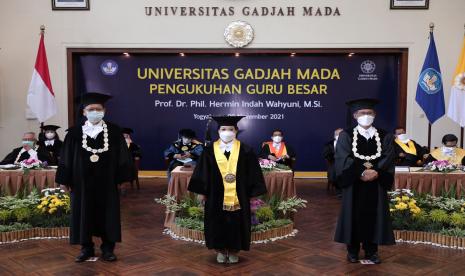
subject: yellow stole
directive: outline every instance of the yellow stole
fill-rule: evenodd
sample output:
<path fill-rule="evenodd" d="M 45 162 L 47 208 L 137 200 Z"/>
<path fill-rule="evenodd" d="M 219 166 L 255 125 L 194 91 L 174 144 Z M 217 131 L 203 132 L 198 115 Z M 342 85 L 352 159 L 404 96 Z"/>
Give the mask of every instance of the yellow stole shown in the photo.
<path fill-rule="evenodd" d="M 236 176 L 238 160 L 239 156 L 240 145 L 240 141 L 236 140 L 233 141 L 233 146 L 228 160 L 220 148 L 220 141 L 218 140 L 213 144 L 215 158 L 219 169 L 222 176 L 224 189 L 223 210 L 230 211 L 240 210 L 240 205 L 239 200 L 237 196 L 236 185 L 236 178 L 234 181 L 230 182 L 225 181 L 225 177 L 229 174 Z"/>
<path fill-rule="evenodd" d="M 457 165 L 461 165 L 462 164 L 462 160 L 465 156 L 465 150 L 460 148 L 456 148 L 453 155 L 452 156 L 444 155 L 442 152 L 441 148 L 437 148 L 431 152 L 431 155 L 437 160 L 446 160 L 453 164 Z"/>
<path fill-rule="evenodd" d="M 267 142 L 268 147 L 269 145 L 270 152 L 274 154 L 276 158 L 281 158 L 283 156 L 287 155 L 287 149 L 284 142 L 281 142 L 281 145 L 279 150 L 278 152 L 274 146 L 273 147 L 273 142 Z"/>
<path fill-rule="evenodd" d="M 413 141 L 410 140 L 407 144 L 407 145 L 402 142 L 398 139 L 395 139 L 395 141 L 402 149 L 405 152 L 413 155 L 417 155 L 416 148 L 413 142 Z"/>

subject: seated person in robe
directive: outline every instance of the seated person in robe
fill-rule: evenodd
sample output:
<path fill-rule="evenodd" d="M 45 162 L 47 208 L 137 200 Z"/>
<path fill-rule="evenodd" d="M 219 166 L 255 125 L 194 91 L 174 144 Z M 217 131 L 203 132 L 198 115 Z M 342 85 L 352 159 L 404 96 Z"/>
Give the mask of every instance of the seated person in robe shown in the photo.
<path fill-rule="evenodd" d="M 203 148 L 202 144 L 196 139 L 196 135 L 194 131 L 190 129 L 181 129 L 179 132 L 179 137 L 176 141 L 171 144 L 169 148 L 164 151 L 164 156 L 169 162 L 168 171 L 168 175 L 174 169 L 178 166 L 182 166 L 186 164 L 195 165 L 202 152 Z"/>
<path fill-rule="evenodd" d="M 407 135 L 404 127 L 396 127 L 394 135 L 395 133 L 394 147 L 396 159 L 396 166 L 400 166 L 419 167 L 423 166 L 423 160 L 428 156 L 428 152 L 421 146 L 413 140 Z"/>
<path fill-rule="evenodd" d="M 465 165 L 465 150 L 461 148 L 457 147 L 458 138 L 452 134 L 446 134 L 442 139 L 442 147 L 433 150 L 428 157 L 425 162 L 426 164 L 433 161 L 440 160 L 444 160 L 448 161 L 453 164 L 458 165 Z"/>
<path fill-rule="evenodd" d="M 22 142 L 22 146 L 14 149 L 0 162 L 0 165 L 14 164 L 18 164 L 22 161 L 29 159 L 33 159 L 38 160 L 44 162 L 50 162 L 50 158 L 48 152 L 37 144 L 36 136 L 34 132 L 27 132 L 23 134 Z"/>
<path fill-rule="evenodd" d="M 39 140 L 38 144 L 41 148 L 46 150 L 49 153 L 50 159 L 49 165 L 57 166 L 60 155 L 61 147 L 63 142 L 59 138 L 57 131 L 60 127 L 55 125 L 46 125 L 41 128 L 44 134 L 39 135 Z M 41 135 L 42 139 L 40 137 Z"/>
<path fill-rule="evenodd" d="M 259 157 L 263 159 L 267 159 L 282 164 L 286 165 L 292 169 L 294 163 L 296 159 L 296 155 L 293 149 L 289 145 L 284 142 L 284 134 L 282 130 L 277 129 L 272 132 L 271 141 L 265 142 L 262 145 L 261 151 Z"/>

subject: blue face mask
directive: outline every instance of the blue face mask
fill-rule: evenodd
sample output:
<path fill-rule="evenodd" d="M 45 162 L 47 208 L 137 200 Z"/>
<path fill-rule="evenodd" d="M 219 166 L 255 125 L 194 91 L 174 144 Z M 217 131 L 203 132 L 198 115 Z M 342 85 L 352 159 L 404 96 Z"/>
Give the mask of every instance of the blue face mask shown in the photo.
<path fill-rule="evenodd" d="M 95 124 L 99 122 L 103 119 L 104 115 L 104 112 L 102 111 L 88 111 L 87 113 L 86 111 L 86 116 L 90 123 Z"/>
<path fill-rule="evenodd" d="M 29 141 L 25 140 L 27 141 L 22 141 L 22 145 L 24 146 L 28 146 L 32 148 L 33 146 L 34 148 L 34 141 Z"/>

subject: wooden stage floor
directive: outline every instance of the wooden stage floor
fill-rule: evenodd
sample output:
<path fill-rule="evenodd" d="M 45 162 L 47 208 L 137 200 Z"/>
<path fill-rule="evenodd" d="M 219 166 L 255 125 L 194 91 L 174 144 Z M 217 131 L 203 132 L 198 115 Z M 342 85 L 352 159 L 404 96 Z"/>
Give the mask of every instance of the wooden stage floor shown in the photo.
<path fill-rule="evenodd" d="M 296 181 L 298 195 L 309 201 L 308 208 L 300 212 L 296 220 L 297 227 L 300 231 L 296 237 L 265 245 L 253 245 L 251 251 L 241 253 L 241 262 L 236 265 L 220 265 L 215 262 L 215 254 L 201 245 L 173 240 L 166 235 L 162 235 L 164 212 L 163 208 L 155 203 L 153 199 L 162 196 L 166 191 L 166 179 L 143 179 L 141 183 L 141 191 L 129 191 L 122 201 L 123 243 L 117 245 L 116 252 L 119 259 L 116 263 L 106 263 L 101 261 L 76 264 L 73 260 L 78 253 L 79 247 L 69 245 L 67 240 L 28 241 L 14 244 L 0 245 L 0 275 L 190 275 L 355 275 L 465 275 L 465 252 L 420 245 L 409 245 L 401 244 L 389 247 L 381 247 L 380 252 L 383 261 L 381 265 L 348 264 L 345 260 L 345 246 L 333 242 L 332 238 L 339 206 L 339 202 L 334 195 L 327 194 L 325 182 L 300 179 Z"/>

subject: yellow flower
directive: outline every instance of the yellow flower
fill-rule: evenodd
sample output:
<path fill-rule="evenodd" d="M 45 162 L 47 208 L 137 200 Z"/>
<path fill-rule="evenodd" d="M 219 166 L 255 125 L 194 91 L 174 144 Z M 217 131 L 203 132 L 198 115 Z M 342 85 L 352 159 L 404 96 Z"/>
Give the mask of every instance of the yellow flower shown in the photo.
<path fill-rule="evenodd" d="M 395 204 L 396 209 L 400 210 L 404 210 L 407 209 L 408 205 L 403 202 L 398 203 L 396 206 Z"/>
<path fill-rule="evenodd" d="M 390 208 L 390 212 L 394 212 L 395 210 L 396 209 Z"/>
<path fill-rule="evenodd" d="M 464 212 L 465 210 L 463 206 L 461 209 L 461 212 Z"/>
<path fill-rule="evenodd" d="M 414 203 L 414 205 L 417 201 L 415 199 L 411 199 L 410 202 L 410 203 Z"/>
<path fill-rule="evenodd" d="M 409 197 L 407 196 L 402 196 L 401 200 L 402 198 L 402 201 L 408 201 L 409 199 Z"/>
<path fill-rule="evenodd" d="M 421 211 L 421 209 L 417 207 L 415 208 L 414 208 L 410 210 L 411 212 L 411 213 L 415 214 L 419 214 Z"/>
<path fill-rule="evenodd" d="M 397 201 L 401 201 L 401 198 L 399 197 L 397 197 L 393 200 Z"/>
<path fill-rule="evenodd" d="M 51 208 L 48 212 L 51 214 L 52 214 L 58 209 L 56 208 Z"/>
<path fill-rule="evenodd" d="M 43 204 L 42 206 L 41 204 L 37 206 L 37 209 L 42 209 L 43 208 Z"/>

